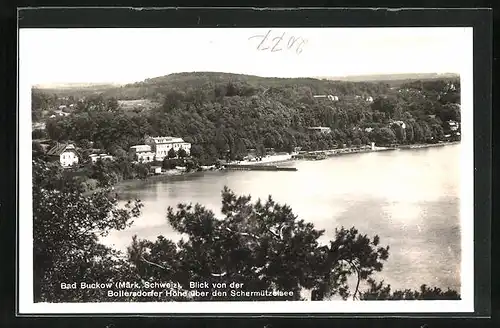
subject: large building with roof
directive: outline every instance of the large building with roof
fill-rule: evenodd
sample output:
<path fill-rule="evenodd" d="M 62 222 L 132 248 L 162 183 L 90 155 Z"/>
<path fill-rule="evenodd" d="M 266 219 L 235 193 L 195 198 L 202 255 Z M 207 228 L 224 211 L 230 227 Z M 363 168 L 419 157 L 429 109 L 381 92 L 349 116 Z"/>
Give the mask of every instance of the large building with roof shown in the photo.
<path fill-rule="evenodd" d="M 136 145 L 131 147 L 130 146 L 129 153 L 130 157 L 134 160 L 145 163 L 154 161 L 155 159 L 155 153 L 154 153 L 149 145 Z"/>
<path fill-rule="evenodd" d="M 180 149 L 184 149 L 184 150 L 188 156 L 190 154 L 191 144 L 178 137 L 145 137 L 145 144 L 151 146 L 151 151 L 155 154 L 155 158 L 157 161 L 161 161 L 168 156 L 169 149 L 174 149 L 177 154 Z"/>

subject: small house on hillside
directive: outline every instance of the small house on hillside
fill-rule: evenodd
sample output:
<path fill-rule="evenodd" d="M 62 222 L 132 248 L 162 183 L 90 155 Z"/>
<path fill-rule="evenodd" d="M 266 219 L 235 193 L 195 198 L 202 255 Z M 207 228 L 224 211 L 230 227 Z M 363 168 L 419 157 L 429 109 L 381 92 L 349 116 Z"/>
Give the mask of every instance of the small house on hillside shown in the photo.
<path fill-rule="evenodd" d="M 160 166 L 151 166 L 150 171 L 151 169 L 151 173 L 156 174 L 161 174 L 162 172 L 162 167 Z"/>
<path fill-rule="evenodd" d="M 459 123 L 455 121 L 451 120 L 450 120 L 448 121 L 447 122 L 448 126 L 451 131 L 457 131 L 459 128 Z"/>
<path fill-rule="evenodd" d="M 307 129 L 311 132 L 313 132 L 325 134 L 331 133 L 331 128 L 329 127 L 310 127 Z"/>
<path fill-rule="evenodd" d="M 96 163 L 98 160 L 102 160 L 102 161 L 106 160 L 110 161 L 114 159 L 114 157 L 108 154 L 92 154 L 89 156 L 92 162 L 92 163 Z"/>
<path fill-rule="evenodd" d="M 57 144 L 47 152 L 47 154 L 51 160 L 58 161 L 62 167 L 69 167 L 79 163 L 79 156 L 74 145 L 72 144 Z"/>
<path fill-rule="evenodd" d="M 312 97 L 317 98 L 326 98 L 331 101 L 338 101 L 339 99 L 339 97 L 334 95 L 315 95 Z"/>

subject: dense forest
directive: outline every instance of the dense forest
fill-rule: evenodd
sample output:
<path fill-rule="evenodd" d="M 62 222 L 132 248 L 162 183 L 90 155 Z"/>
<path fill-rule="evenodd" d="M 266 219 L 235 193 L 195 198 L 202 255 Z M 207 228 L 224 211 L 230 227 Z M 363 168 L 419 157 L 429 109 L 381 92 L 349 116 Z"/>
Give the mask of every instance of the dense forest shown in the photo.
<path fill-rule="evenodd" d="M 173 74 L 119 87 L 103 88 L 91 93 L 87 89 L 69 96 L 48 93 L 42 89 L 33 89 L 32 98 L 33 121 L 46 121 L 46 132 L 35 131 L 36 136 L 49 138 L 53 140 L 74 142 L 80 147 L 92 141 L 96 147 L 116 155 L 123 154 L 133 145 L 142 143 L 145 135 L 166 135 L 179 136 L 192 143 L 192 156 L 205 164 L 211 164 L 218 158 L 229 155 L 233 159 L 246 155 L 249 149 L 256 149 L 262 153 L 271 147 L 277 151 L 290 151 L 298 146 L 305 150 L 318 150 L 372 143 L 380 145 L 394 144 L 431 143 L 449 139 L 450 131 L 447 121 L 451 120 L 460 122 L 460 79 L 452 77 L 426 80 L 408 81 L 396 87 L 380 82 L 362 82 L 334 81 L 304 78 L 296 79 L 266 78 L 236 74 L 200 72 Z M 138 107 L 125 109 L 120 103 L 124 101 L 142 99 L 158 105 L 147 108 Z M 331 133 L 320 134 L 309 132 L 308 127 L 322 126 L 331 128 Z M 55 115 L 53 109 L 63 105 L 68 105 L 61 110 L 70 114 L 66 116 Z M 319 95 L 335 95 L 335 100 L 315 97 Z M 398 121 L 405 123 L 405 128 L 401 127 Z"/>

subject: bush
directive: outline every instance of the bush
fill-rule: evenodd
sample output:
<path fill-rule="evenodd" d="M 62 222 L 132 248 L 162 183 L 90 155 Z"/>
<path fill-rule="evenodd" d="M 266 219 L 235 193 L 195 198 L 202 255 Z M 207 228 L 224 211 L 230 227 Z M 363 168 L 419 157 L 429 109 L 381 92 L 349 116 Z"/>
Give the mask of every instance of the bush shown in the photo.
<path fill-rule="evenodd" d="M 48 136 L 47 132 L 43 129 L 36 129 L 32 131 L 32 139 L 40 139 L 47 138 Z"/>

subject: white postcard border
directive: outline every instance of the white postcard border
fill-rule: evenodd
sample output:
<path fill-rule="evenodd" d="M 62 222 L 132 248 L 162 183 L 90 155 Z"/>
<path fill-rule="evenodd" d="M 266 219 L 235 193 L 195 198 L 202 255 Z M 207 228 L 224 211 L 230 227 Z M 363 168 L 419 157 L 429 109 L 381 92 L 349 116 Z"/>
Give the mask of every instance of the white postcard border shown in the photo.
<path fill-rule="evenodd" d="M 462 144 L 461 165 L 462 178 L 461 183 L 461 291 L 462 301 L 328 301 L 264 302 L 199 302 L 103 303 L 34 303 L 33 292 L 33 232 L 32 209 L 31 100 L 31 90 L 32 84 L 29 73 L 37 68 L 30 67 L 30 63 L 23 63 L 23 55 L 29 48 L 28 44 L 23 43 L 25 33 L 29 33 L 29 29 L 19 29 L 19 58 L 18 143 L 19 156 L 18 167 L 19 180 L 18 193 L 19 201 L 18 236 L 18 314 L 103 314 L 150 313 L 179 314 L 202 313 L 206 314 L 235 313 L 263 314 L 268 313 L 420 313 L 474 312 L 474 245 L 473 241 L 474 223 L 473 174 L 474 170 L 473 139 L 473 27 L 456 27 L 464 30 L 462 61 L 462 69 L 460 73 L 461 85 Z M 454 57 L 460 54 L 449 54 Z"/>

